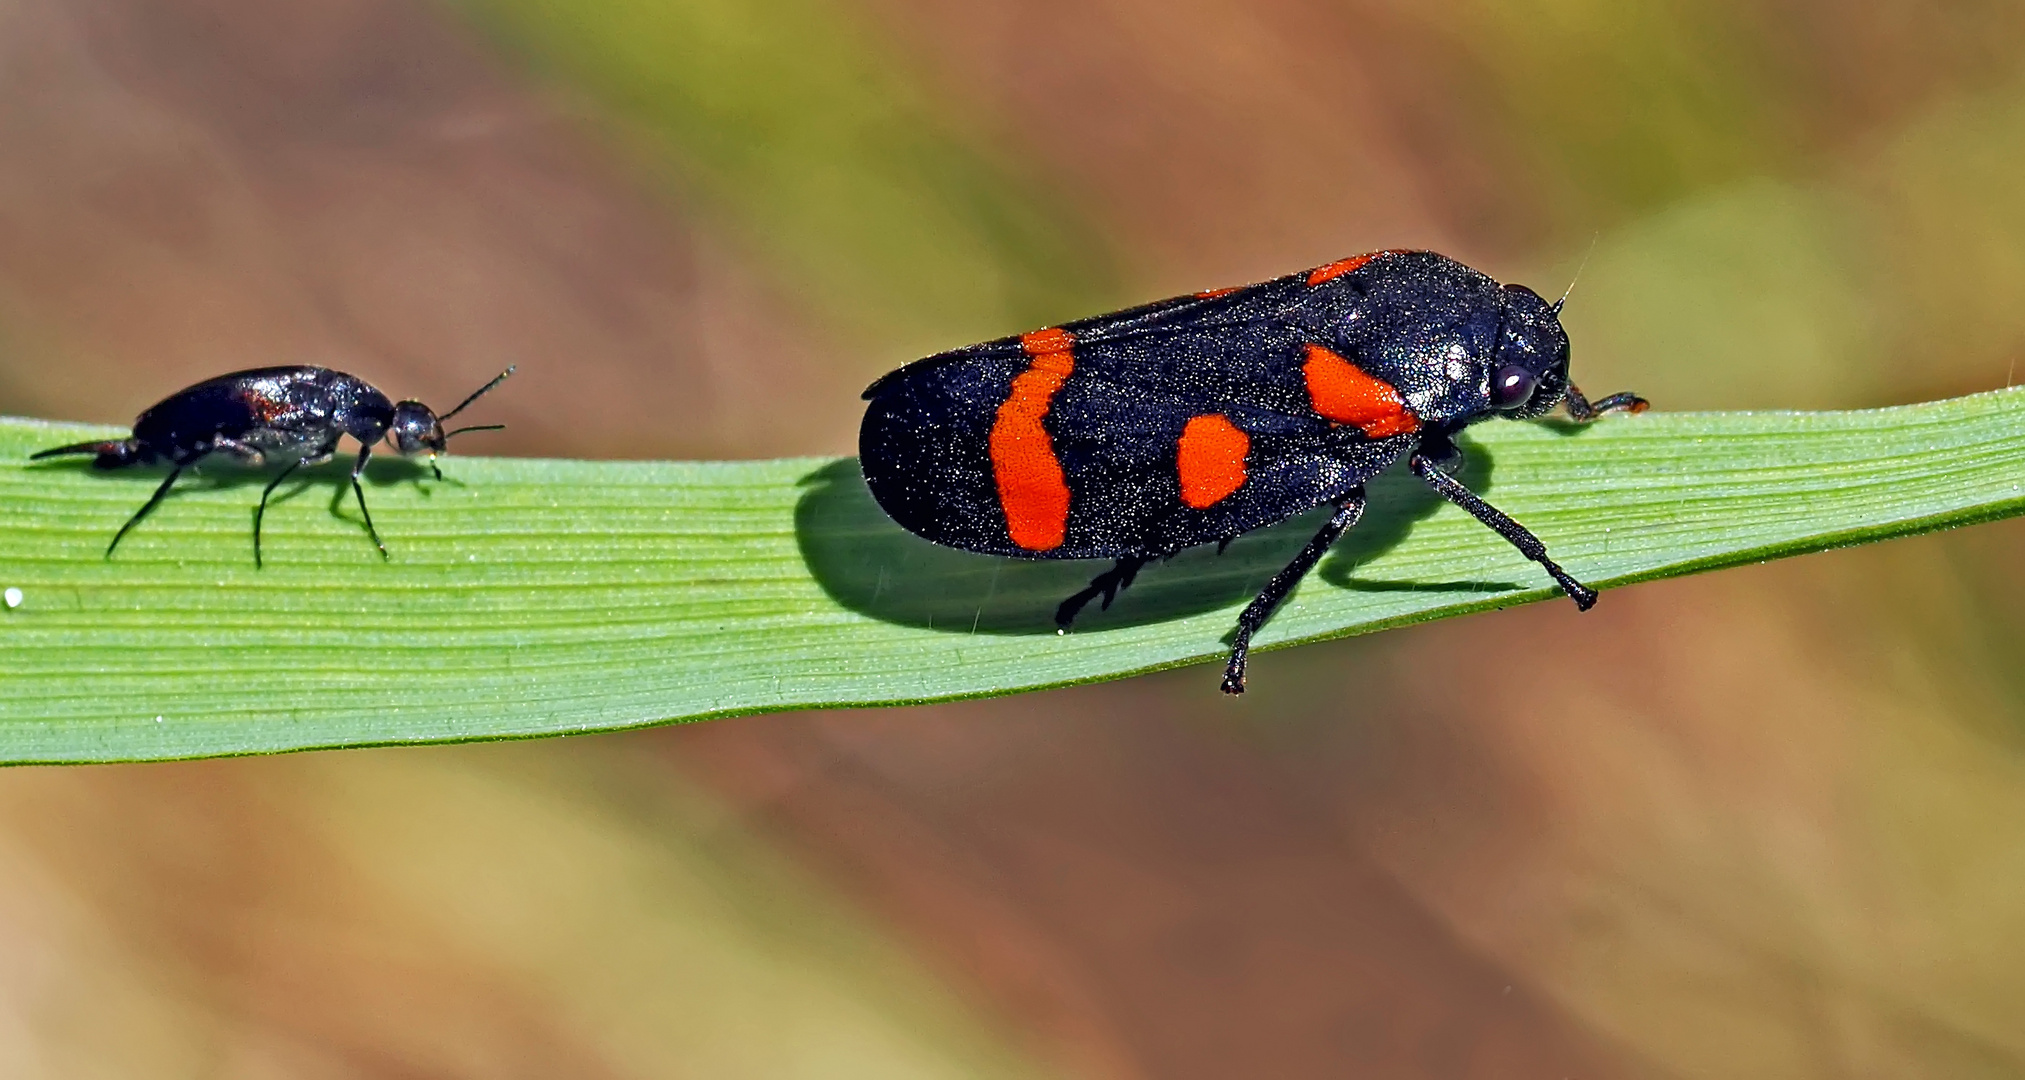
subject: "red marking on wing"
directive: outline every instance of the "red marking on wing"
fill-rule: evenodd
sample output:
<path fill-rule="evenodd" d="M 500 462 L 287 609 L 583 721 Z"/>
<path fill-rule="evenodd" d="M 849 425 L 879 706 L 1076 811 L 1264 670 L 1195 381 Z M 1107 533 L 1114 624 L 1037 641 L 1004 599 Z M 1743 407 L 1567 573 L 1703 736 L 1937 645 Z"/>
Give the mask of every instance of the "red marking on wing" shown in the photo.
<path fill-rule="evenodd" d="M 1057 328 L 1048 328 L 1021 335 L 1020 341 L 1023 350 L 1030 357 L 1038 361 L 1052 354 L 1069 352 L 1074 342 L 1074 336 L 1070 332 Z"/>
<path fill-rule="evenodd" d="M 1381 438 L 1413 432 L 1419 428 L 1419 421 L 1407 407 L 1393 386 L 1366 373 L 1339 355 L 1317 344 L 1307 345 L 1307 356 L 1303 370 L 1313 409 L 1318 414 L 1334 422 L 1355 426 L 1372 438 Z"/>
<path fill-rule="evenodd" d="M 1178 442 L 1177 467 L 1182 502 L 1193 508 L 1203 509 L 1218 503 L 1240 488 L 1246 480 L 1245 459 L 1249 449 L 1249 436 L 1220 414 L 1208 414 L 1190 418 Z"/>
<path fill-rule="evenodd" d="M 1065 539 L 1070 495 L 1063 470 L 1042 422 L 1056 393 L 1073 371 L 1073 335 L 1056 327 L 1023 335 L 1020 344 L 1032 361 L 1028 369 L 1014 378 L 1008 398 L 1000 405 L 989 439 L 989 452 L 1010 538 L 1017 545 L 1030 551 L 1047 551 L 1061 546 Z"/>
<path fill-rule="evenodd" d="M 1244 286 L 1231 286 L 1200 291 L 1192 295 L 1197 299 L 1214 299 L 1231 294 L 1240 290 Z"/>
<path fill-rule="evenodd" d="M 1347 258 L 1318 267 L 1310 271 L 1306 279 L 1306 285 L 1317 286 L 1333 279 L 1352 272 L 1385 255 L 1404 253 L 1394 248 Z"/>
<path fill-rule="evenodd" d="M 288 404 L 264 396 L 255 391 L 248 389 L 241 392 L 241 399 L 248 407 L 258 421 L 263 425 L 270 424 L 278 417 L 291 410 Z"/>

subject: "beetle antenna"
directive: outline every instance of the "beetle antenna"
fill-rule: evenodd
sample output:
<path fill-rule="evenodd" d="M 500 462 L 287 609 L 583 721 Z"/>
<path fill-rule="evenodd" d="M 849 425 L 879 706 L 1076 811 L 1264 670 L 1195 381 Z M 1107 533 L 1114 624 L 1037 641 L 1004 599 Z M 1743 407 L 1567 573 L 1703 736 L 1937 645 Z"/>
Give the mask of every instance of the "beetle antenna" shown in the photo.
<path fill-rule="evenodd" d="M 454 408 L 438 417 L 439 421 L 447 420 L 455 415 L 501 383 L 515 372 L 517 365 L 512 365 L 479 389 L 470 395 Z"/>
<path fill-rule="evenodd" d="M 446 432 L 444 437 L 446 441 L 451 437 L 468 432 L 494 430 L 503 430 L 508 425 L 502 424 L 493 424 L 462 427 Z"/>
<path fill-rule="evenodd" d="M 1557 318 L 1591 257 L 1600 238 L 1600 232 L 1592 236 L 1592 241 L 1563 295 L 1551 305 L 1550 312 Z"/>

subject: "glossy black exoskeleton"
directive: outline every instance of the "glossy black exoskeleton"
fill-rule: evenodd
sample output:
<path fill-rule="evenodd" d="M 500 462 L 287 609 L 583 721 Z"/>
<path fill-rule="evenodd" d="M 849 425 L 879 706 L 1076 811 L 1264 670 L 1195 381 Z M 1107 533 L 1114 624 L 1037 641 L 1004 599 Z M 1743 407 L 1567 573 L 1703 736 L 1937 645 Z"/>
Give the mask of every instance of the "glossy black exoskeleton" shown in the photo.
<path fill-rule="evenodd" d="M 504 425 L 477 425 L 445 431 L 442 424 L 514 373 L 512 366 L 441 416 L 419 401 L 391 402 L 385 394 L 354 375 L 315 366 L 284 366 L 240 371 L 212 378 L 177 392 L 140 414 L 129 439 L 75 443 L 36 452 L 31 461 L 63 455 L 96 454 L 93 465 L 101 470 L 167 462 L 171 470 L 144 505 L 118 530 L 105 552 L 108 559 L 125 534 L 162 501 L 182 472 L 215 453 L 255 467 L 283 460 L 288 464 L 264 489 L 254 520 L 255 565 L 261 565 L 260 525 L 271 493 L 296 469 L 330 461 L 344 435 L 361 444 L 351 472 L 351 482 L 367 531 L 383 557 L 389 555 L 371 520 L 359 479 L 377 443 L 384 437 L 402 456 L 428 451 L 432 470 L 442 478 L 434 462 L 452 436 L 471 431 L 501 429 Z"/>
<path fill-rule="evenodd" d="M 1365 484 L 1403 457 L 1414 475 L 1536 562 L 1584 610 L 1597 594 L 1553 561 L 1540 540 L 1452 477 L 1463 457 L 1454 440 L 1465 427 L 1492 418 L 1527 419 L 1561 406 L 1575 422 L 1647 407 L 1635 393 L 1617 393 L 1592 402 L 1569 381 L 1569 340 L 1559 320 L 1562 305 L 1431 252 L 1381 250 L 1253 285 L 1202 292 L 958 349 L 906 365 L 871 385 L 860 437 L 860 464 L 872 496 L 899 525 L 931 541 L 975 552 L 1033 559 L 1115 558 L 1116 564 L 1058 607 L 1056 625 L 1064 631 L 1090 601 L 1108 606 L 1146 564 L 1197 544 L 1218 543 L 1327 504 L 1335 513 L 1239 616 L 1222 685 L 1229 694 L 1243 692 L 1250 639 L 1365 507 Z"/>

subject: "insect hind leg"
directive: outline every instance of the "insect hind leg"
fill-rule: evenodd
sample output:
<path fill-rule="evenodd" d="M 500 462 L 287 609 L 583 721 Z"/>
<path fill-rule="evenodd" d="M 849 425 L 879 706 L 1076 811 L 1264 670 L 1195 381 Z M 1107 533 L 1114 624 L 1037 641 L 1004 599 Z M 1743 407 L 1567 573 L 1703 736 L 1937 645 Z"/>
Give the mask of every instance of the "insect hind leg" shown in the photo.
<path fill-rule="evenodd" d="M 1066 632 L 1082 609 L 1091 601 L 1101 598 L 1100 610 L 1108 609 L 1116 596 L 1131 584 L 1139 571 L 1151 560 L 1148 556 L 1128 556 L 1118 560 L 1112 568 L 1094 577 L 1087 587 L 1064 600 L 1057 608 L 1054 620 L 1059 631 Z"/>
<path fill-rule="evenodd" d="M 186 466 L 177 464 L 170 472 L 143 506 L 128 519 L 117 532 L 105 552 L 104 557 L 109 560 L 117 546 L 126 534 L 158 505 L 165 497 Z"/>

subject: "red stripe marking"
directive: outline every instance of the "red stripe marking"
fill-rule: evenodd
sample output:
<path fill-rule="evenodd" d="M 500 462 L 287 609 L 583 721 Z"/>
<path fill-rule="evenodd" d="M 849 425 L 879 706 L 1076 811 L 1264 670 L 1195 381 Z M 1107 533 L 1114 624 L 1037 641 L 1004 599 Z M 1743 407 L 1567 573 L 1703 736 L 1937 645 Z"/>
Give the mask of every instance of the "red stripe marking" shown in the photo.
<path fill-rule="evenodd" d="M 1183 502 L 1192 508 L 1203 509 L 1218 503 L 1240 488 L 1246 480 L 1245 458 L 1249 449 L 1249 436 L 1218 413 L 1190 418 L 1178 443 L 1177 468 Z"/>
<path fill-rule="evenodd" d="M 1303 370 L 1314 412 L 1332 421 L 1357 427 L 1373 439 L 1413 432 L 1419 428 L 1419 421 L 1407 407 L 1394 387 L 1366 373 L 1339 355 L 1317 344 L 1307 345 L 1307 357 Z"/>
<path fill-rule="evenodd" d="M 1404 253 L 1394 248 L 1339 260 L 1316 268 L 1310 271 L 1306 279 L 1306 284 L 1313 287 L 1357 270 L 1376 259 L 1386 255 Z"/>
<path fill-rule="evenodd" d="M 1014 378 L 1008 398 L 1000 405 L 988 442 L 1000 503 L 1006 517 L 1009 536 L 1015 544 L 1030 551 L 1047 551 L 1061 546 L 1065 539 L 1070 495 L 1064 472 L 1041 420 L 1047 415 L 1052 399 L 1074 369 L 1072 333 L 1052 327 L 1021 336 L 1021 346 L 1032 361 L 1028 369 Z"/>
<path fill-rule="evenodd" d="M 1070 332 L 1057 328 L 1047 328 L 1022 335 L 1020 339 L 1022 347 L 1028 356 L 1038 360 L 1050 354 L 1069 352 L 1074 342 L 1074 336 Z"/>
<path fill-rule="evenodd" d="M 1239 291 L 1243 286 L 1232 286 L 1205 290 L 1195 293 L 1194 297 L 1198 299 L 1215 299 Z"/>

